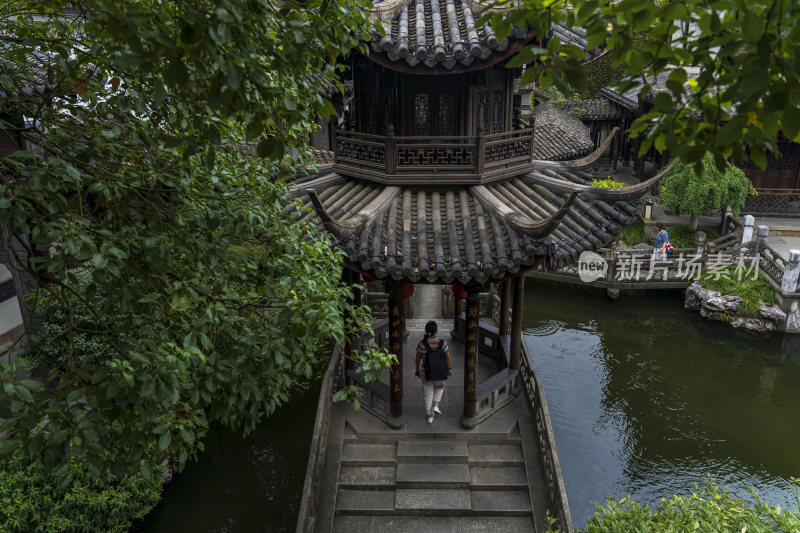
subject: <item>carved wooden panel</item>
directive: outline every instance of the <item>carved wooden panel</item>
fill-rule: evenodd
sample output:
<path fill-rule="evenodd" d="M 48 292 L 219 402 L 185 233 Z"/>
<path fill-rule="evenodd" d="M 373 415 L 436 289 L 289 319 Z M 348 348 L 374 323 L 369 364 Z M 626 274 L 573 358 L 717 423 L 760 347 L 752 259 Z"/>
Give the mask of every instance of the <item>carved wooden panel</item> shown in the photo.
<path fill-rule="evenodd" d="M 504 111 L 505 89 L 494 89 L 492 92 L 491 125 L 490 133 L 499 133 L 503 131 L 504 123 L 503 116 L 504 118 Z"/>
<path fill-rule="evenodd" d="M 444 147 L 432 145 L 423 148 L 415 147 L 398 147 L 397 154 L 397 163 L 398 167 L 419 166 L 466 166 L 473 167 L 475 160 L 474 147 L 453 148 L 455 147 Z"/>
<path fill-rule="evenodd" d="M 384 145 L 372 142 L 361 141 L 356 139 L 351 139 L 340 136 L 336 136 L 336 149 L 338 158 L 347 158 L 384 165 L 386 160 Z"/>
<path fill-rule="evenodd" d="M 456 93 L 440 93 L 438 96 L 438 135 L 443 136 L 452 136 L 457 134 L 457 104 L 458 102 Z"/>
<path fill-rule="evenodd" d="M 431 115 L 430 111 L 431 105 L 431 95 L 426 92 L 416 92 L 413 97 L 413 136 L 431 135 Z"/>

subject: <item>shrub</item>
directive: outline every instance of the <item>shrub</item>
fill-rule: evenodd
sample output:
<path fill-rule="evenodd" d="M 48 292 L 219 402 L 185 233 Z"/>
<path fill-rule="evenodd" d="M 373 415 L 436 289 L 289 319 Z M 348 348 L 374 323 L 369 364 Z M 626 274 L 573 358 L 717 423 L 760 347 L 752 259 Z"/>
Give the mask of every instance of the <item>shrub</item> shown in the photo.
<path fill-rule="evenodd" d="M 711 481 L 706 481 L 703 489 L 696 486 L 689 496 L 673 496 L 669 499 L 663 498 L 657 506 L 643 505 L 626 497 L 619 501 L 608 499 L 605 506 L 595 505 L 597 511 L 589 520 L 586 526 L 576 531 L 583 533 L 618 532 L 704 532 L 708 533 L 723 532 L 771 531 L 795 532 L 800 531 L 800 510 L 783 510 L 778 506 L 772 506 L 763 502 L 755 491 L 751 489 L 754 501 L 750 503 L 732 495 L 723 487 L 719 487 Z M 792 478 L 791 483 L 796 496 L 800 488 L 800 480 Z"/>
<path fill-rule="evenodd" d="M 613 180 L 610 176 L 606 179 L 593 179 L 590 184 L 594 187 L 611 188 L 621 188 L 627 186 L 627 183 L 620 182 Z"/>
<path fill-rule="evenodd" d="M 701 274 L 700 284 L 705 288 L 717 291 L 725 295 L 740 296 L 743 300 L 739 308 L 739 315 L 757 318 L 762 303 L 774 304 L 776 300 L 774 288 L 759 274 L 757 280 L 752 280 L 752 273 L 749 277 L 745 272 L 740 276 L 735 271 L 735 267 L 731 266 L 719 271 L 719 276 L 705 269 Z"/>
<path fill-rule="evenodd" d="M 161 474 L 164 469 L 154 458 L 141 460 L 138 473 L 123 476 L 113 481 L 109 481 L 110 475 L 105 476 L 105 482 L 90 475 L 82 462 L 72 459 L 65 472 L 59 475 L 44 476 L 34 464 L 18 451 L 0 464 L 0 532 L 121 532 L 129 530 L 133 521 L 146 515 L 159 500 L 162 487 Z"/>

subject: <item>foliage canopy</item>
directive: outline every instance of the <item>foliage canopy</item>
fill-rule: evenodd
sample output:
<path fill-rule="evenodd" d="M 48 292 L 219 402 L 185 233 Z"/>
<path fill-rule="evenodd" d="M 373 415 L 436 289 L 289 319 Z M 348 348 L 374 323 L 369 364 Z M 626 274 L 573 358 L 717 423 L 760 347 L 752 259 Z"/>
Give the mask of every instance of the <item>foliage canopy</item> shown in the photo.
<path fill-rule="evenodd" d="M 247 432 L 277 407 L 297 380 L 307 377 L 321 337 L 342 341 L 349 290 L 340 284 L 341 256 L 330 239 L 297 219 L 305 215 L 287 199 L 286 177 L 308 157 L 307 141 L 316 115 L 331 113 L 324 87 L 336 86 L 336 58 L 360 44 L 367 19 L 359 4 L 343 0 L 311 0 L 302 5 L 292 2 L 210 1 L 68 2 L 56 0 L 44 3 L 12 2 L 2 14 L 4 48 L 0 89 L 8 97 L 0 105 L 0 125 L 5 132 L 27 140 L 27 148 L 0 156 L 0 224 L 8 228 L 6 245 L 24 246 L 33 258 L 27 269 L 43 282 L 36 305 L 54 322 L 48 342 L 32 343 L 24 358 L 3 362 L 0 396 L 4 454 L 17 449 L 56 476 L 69 475 L 70 464 L 78 459 L 94 477 L 116 478 L 135 466 L 154 440 L 161 456 L 171 455 L 180 466 L 200 449 L 210 421 Z M 28 377 L 33 361 L 46 363 L 49 372 L 45 381 Z M 110 458 L 104 452 L 113 441 L 130 453 Z M 259 158 L 252 158 L 246 138 L 256 141 Z M 43 80 L 48 89 L 40 93 L 29 89 Z"/>
<path fill-rule="evenodd" d="M 695 166 L 680 162 L 661 181 L 658 201 L 676 213 L 689 213 L 694 217 L 711 214 L 711 209 L 723 209 L 727 206 L 731 206 L 733 215 L 738 216 L 745 203 L 748 194 L 754 194 L 755 190 L 742 170 L 727 163 L 721 171 L 716 165 L 712 156 L 708 153 L 702 160 L 702 172 L 697 173 Z"/>
<path fill-rule="evenodd" d="M 800 4 L 792 0 L 713 0 L 685 0 L 678 2 L 658 2 L 651 0 L 522 0 L 513 4 L 510 18 L 499 12 L 488 13 L 497 35 L 508 35 L 512 22 L 545 36 L 552 23 L 586 27 L 589 50 L 603 44 L 609 51 L 612 67 L 624 65 L 623 76 L 616 80 L 616 86 L 622 93 L 640 84 L 639 95 L 653 102 L 652 110 L 633 122 L 631 132 L 642 134 L 641 154 L 653 146 L 689 162 L 698 163 L 709 151 L 720 168 L 728 158 L 745 159 L 749 157 L 762 168 L 766 166 L 768 152 L 777 152 L 779 131 L 794 141 L 800 141 L 800 71 L 797 61 L 800 56 Z M 537 43 L 526 46 L 512 61 L 513 65 L 533 65 L 522 78 L 523 86 L 535 80 L 544 88 L 554 85 L 563 93 L 570 91 L 570 85 L 579 90 L 586 86 L 586 74 L 580 63 L 585 57 L 582 48 L 551 38 L 544 49 Z M 657 74 L 668 72 L 665 92 L 652 90 Z M 702 67 L 701 75 L 691 80 L 686 79 L 689 67 Z M 639 36 L 644 31 L 650 39 L 642 44 Z M 512 3 L 500 0 L 498 4 L 505 6 Z"/>

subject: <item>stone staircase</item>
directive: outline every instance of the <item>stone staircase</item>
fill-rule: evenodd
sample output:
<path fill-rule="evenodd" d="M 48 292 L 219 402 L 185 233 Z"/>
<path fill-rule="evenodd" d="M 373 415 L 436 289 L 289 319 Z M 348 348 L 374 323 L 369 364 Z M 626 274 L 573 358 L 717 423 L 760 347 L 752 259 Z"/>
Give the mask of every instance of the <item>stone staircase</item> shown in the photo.
<path fill-rule="evenodd" d="M 393 437 L 386 434 L 359 435 L 350 428 L 345 432 L 336 491 L 333 531 L 406 531 L 415 533 L 453 531 L 478 531 L 529 532 L 535 529 L 526 459 L 517 425 L 511 431 L 474 435 L 448 432 L 407 433 Z"/>

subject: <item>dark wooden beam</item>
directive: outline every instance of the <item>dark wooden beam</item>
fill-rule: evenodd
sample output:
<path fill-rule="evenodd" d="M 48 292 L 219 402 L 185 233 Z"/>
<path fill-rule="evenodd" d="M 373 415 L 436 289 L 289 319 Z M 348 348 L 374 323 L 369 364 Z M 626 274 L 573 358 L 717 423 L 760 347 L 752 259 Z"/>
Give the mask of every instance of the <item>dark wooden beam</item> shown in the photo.
<path fill-rule="evenodd" d="M 463 415 L 461 421 L 462 426 L 469 429 L 474 428 L 477 424 L 476 412 L 477 408 L 477 375 L 478 355 L 480 339 L 479 326 L 479 287 L 470 285 L 467 289 L 468 293 L 466 311 L 465 349 L 464 362 L 464 388 Z"/>
<path fill-rule="evenodd" d="M 500 301 L 499 324 L 499 331 L 500 335 L 509 335 L 510 331 L 510 322 L 509 309 L 511 297 L 511 284 L 507 278 L 500 285 Z"/>
<path fill-rule="evenodd" d="M 522 314 L 524 294 L 524 275 L 519 275 L 513 279 L 513 298 L 511 318 L 511 335 L 510 358 L 510 367 L 515 370 L 520 370 L 520 361 L 522 334 Z"/>

